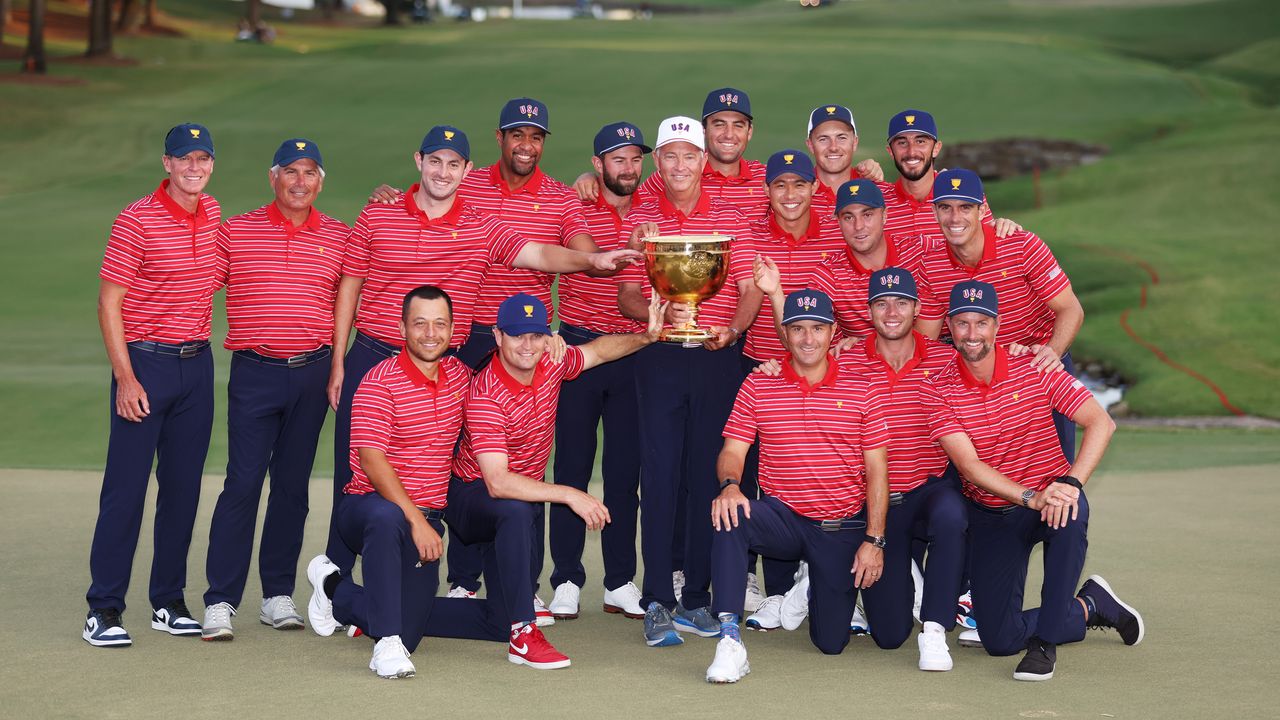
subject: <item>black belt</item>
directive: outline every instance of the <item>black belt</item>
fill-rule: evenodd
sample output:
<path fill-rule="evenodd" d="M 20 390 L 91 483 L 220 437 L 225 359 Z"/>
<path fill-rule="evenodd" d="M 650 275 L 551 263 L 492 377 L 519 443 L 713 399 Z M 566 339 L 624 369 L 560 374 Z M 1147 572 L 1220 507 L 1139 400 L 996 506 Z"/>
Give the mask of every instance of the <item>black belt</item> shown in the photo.
<path fill-rule="evenodd" d="M 438 520 L 443 519 L 445 511 L 443 509 L 418 507 L 418 509 L 427 520 Z"/>
<path fill-rule="evenodd" d="M 363 345 L 388 358 L 398 355 L 401 350 L 401 346 L 391 344 L 368 335 L 360 331 L 356 331 L 355 342 Z"/>
<path fill-rule="evenodd" d="M 286 358 L 278 358 L 266 356 L 249 349 L 235 351 L 236 355 L 251 361 L 270 366 L 282 366 L 291 369 L 303 367 L 329 357 L 331 353 L 330 347 L 326 345 L 316 350 Z"/>
<path fill-rule="evenodd" d="M 825 532 L 834 532 L 843 530 L 858 529 L 863 529 L 867 526 L 860 514 L 855 516 L 843 518 L 820 520 L 807 518 L 810 522 Z"/>
<path fill-rule="evenodd" d="M 209 347 L 210 343 L 206 340 L 176 344 L 162 343 L 151 341 L 135 341 L 128 343 L 129 347 L 137 350 L 169 356 L 176 356 L 182 359 L 188 359 L 198 355 Z"/>
<path fill-rule="evenodd" d="M 1008 514 L 1022 506 L 1016 505 L 1010 505 L 998 507 L 989 507 L 970 499 L 971 506 L 983 512 L 994 515 L 1003 516 Z"/>

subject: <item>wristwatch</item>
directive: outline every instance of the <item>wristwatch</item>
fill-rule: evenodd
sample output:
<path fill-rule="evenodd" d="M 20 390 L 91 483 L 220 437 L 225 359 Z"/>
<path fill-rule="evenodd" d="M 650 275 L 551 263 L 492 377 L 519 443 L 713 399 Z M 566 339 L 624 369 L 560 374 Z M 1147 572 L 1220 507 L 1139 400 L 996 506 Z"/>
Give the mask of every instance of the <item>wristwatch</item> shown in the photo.
<path fill-rule="evenodd" d="M 726 478 L 720 482 L 719 489 L 722 493 L 729 485 L 735 485 L 735 486 L 740 484 L 740 480 L 733 478 Z"/>
<path fill-rule="evenodd" d="M 869 543 L 878 548 L 883 549 L 886 547 L 886 540 L 885 536 L 866 535 L 863 542 Z"/>
<path fill-rule="evenodd" d="M 1029 503 L 1031 499 L 1035 494 L 1036 490 L 1028 488 L 1021 493 L 1021 504 L 1025 507 L 1029 507 Z"/>

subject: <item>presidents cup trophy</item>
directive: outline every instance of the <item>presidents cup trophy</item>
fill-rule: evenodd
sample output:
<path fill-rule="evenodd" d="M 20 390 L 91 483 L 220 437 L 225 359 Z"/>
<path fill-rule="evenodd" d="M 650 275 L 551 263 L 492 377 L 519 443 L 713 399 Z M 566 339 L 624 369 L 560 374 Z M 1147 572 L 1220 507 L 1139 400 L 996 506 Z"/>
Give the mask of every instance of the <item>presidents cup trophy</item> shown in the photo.
<path fill-rule="evenodd" d="M 692 317 L 689 322 L 663 330 L 660 341 L 694 346 L 715 337 L 711 331 L 697 326 L 697 303 L 713 297 L 723 286 L 728 276 L 732 236 L 717 235 L 687 236 L 657 236 L 644 238 L 647 275 L 654 290 L 665 299 L 672 302 L 687 303 Z"/>

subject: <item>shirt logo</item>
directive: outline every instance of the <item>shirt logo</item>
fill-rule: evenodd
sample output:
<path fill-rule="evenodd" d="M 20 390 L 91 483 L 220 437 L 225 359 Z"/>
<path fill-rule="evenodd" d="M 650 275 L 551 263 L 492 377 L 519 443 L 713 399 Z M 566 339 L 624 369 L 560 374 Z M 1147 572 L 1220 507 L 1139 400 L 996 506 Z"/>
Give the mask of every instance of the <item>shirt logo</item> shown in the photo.
<path fill-rule="evenodd" d="M 825 109 L 827 114 L 830 115 L 834 115 L 836 108 L 835 106 L 827 106 Z"/>
<path fill-rule="evenodd" d="M 534 306 L 529 305 L 522 306 L 525 313 L 525 318 L 532 318 L 533 314 Z"/>
<path fill-rule="evenodd" d="M 951 179 L 952 190 L 958 190 L 962 184 L 962 180 L 959 178 L 955 178 Z"/>
<path fill-rule="evenodd" d="M 306 143 L 304 142 L 296 142 L 295 145 L 297 150 L 302 150 L 306 148 Z"/>
<path fill-rule="evenodd" d="M 1014 392 L 1012 398 L 1013 396 L 1013 400 L 1016 401 L 1019 399 L 1019 394 L 1016 392 Z"/>
<path fill-rule="evenodd" d="M 783 157 L 786 165 L 792 165 L 795 157 L 794 154 L 785 154 Z"/>
<path fill-rule="evenodd" d="M 725 93 L 718 96 L 721 103 L 727 106 L 731 106 L 735 103 L 740 102 L 739 95 L 731 93 Z"/>
<path fill-rule="evenodd" d="M 455 135 L 454 131 L 447 130 L 443 133 L 446 141 L 451 141 Z"/>
<path fill-rule="evenodd" d="M 904 118 L 908 126 L 914 125 L 916 117 L 915 115 L 908 115 L 904 117 Z"/>
<path fill-rule="evenodd" d="M 880 279 L 881 285 L 891 289 L 895 285 L 901 285 L 901 280 L 899 275 L 883 275 Z"/>
<path fill-rule="evenodd" d="M 531 118 L 539 115 L 539 108 L 537 105 L 529 104 L 519 106 L 520 113 L 526 115 L 526 117 Z"/>
<path fill-rule="evenodd" d="M 843 402 L 842 400 L 838 400 L 836 404 L 837 408 L 843 408 Z"/>
<path fill-rule="evenodd" d="M 974 300 L 981 300 L 983 296 L 983 290 L 976 288 L 965 288 L 962 292 L 963 297 L 967 300 L 973 301 Z"/>
<path fill-rule="evenodd" d="M 633 139 L 636 135 L 636 129 L 626 126 L 617 129 L 617 134 L 621 137 L 628 140 Z"/>

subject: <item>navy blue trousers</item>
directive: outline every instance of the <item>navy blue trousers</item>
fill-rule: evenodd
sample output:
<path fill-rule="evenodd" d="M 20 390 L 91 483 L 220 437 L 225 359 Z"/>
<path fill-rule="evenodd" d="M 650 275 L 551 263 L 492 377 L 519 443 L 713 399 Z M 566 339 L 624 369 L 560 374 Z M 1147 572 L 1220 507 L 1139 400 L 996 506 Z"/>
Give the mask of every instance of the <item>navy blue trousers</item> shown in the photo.
<path fill-rule="evenodd" d="M 1055 410 L 1052 414 L 1056 432 L 1065 457 L 1069 463 L 1074 463 L 1076 455 L 1076 425 L 1071 419 Z M 1061 357 L 1066 372 L 1075 375 L 1075 367 L 1069 351 Z"/>
<path fill-rule="evenodd" d="M 468 482 L 454 476 L 450 481 L 445 519 L 450 529 L 450 542 L 462 542 L 482 558 L 487 601 L 508 624 L 534 621 L 533 606 L 534 587 L 531 570 L 534 562 L 541 563 L 541 556 L 535 556 L 532 540 L 535 526 L 542 529 L 542 504 L 510 499 L 496 499 L 490 496 L 483 480 Z M 458 599 L 462 602 L 476 603 L 476 600 Z M 455 635 L 446 635 L 450 637 L 470 637 Z"/>
<path fill-rule="evenodd" d="M 745 559 L 752 550 L 762 556 L 797 562 L 804 559 L 809 565 L 810 590 L 809 601 L 809 629 L 812 642 L 823 654 L 840 654 L 849 641 L 849 619 L 854 611 L 855 597 L 854 578 L 851 571 L 856 553 L 865 538 L 865 523 L 860 512 L 845 530 L 824 531 L 812 520 L 796 513 L 776 498 L 767 496 L 762 499 L 750 501 L 750 518 L 739 512 L 739 527 L 713 532 L 712 542 L 714 598 L 713 613 L 729 612 L 742 616 L 745 594 Z"/>
<path fill-rule="evenodd" d="M 1085 613 L 1075 595 L 1086 557 L 1089 504 L 1083 492 L 1079 496 L 1079 518 L 1054 531 L 1041 521 L 1039 512 L 1017 506 L 1005 514 L 994 513 L 969 503 L 969 532 L 970 576 L 974 615 L 980 630 L 984 647 L 991 656 L 1014 655 L 1024 650 L 1031 635 L 1056 644 L 1081 641 L 1085 634 Z M 1040 608 L 1022 610 L 1030 554 L 1036 543 L 1043 543 L 1043 581 Z"/>
<path fill-rule="evenodd" d="M 914 623 L 912 613 L 914 586 L 911 570 L 913 540 L 920 539 L 927 548 L 927 564 L 922 565 L 925 576 L 921 620 L 936 622 L 948 631 L 955 625 L 957 601 L 963 580 L 966 552 L 967 506 L 954 476 L 930 477 L 925 484 L 902 496 L 899 503 L 890 505 L 887 516 L 883 574 L 873 587 L 863 592 L 864 609 L 871 623 L 872 638 L 880 648 L 891 649 L 901 646 L 910 636 Z"/>
<path fill-rule="evenodd" d="M 794 585 L 794 578 L 799 562 L 779 560 L 774 558 L 762 557 L 761 561 L 765 594 L 770 596 L 784 594 Z M 748 498 L 761 498 L 765 495 L 760 491 L 758 483 L 759 443 L 755 442 L 750 447 L 744 465 L 743 476 L 741 480 L 741 490 Z M 743 378 L 748 377 L 756 366 L 764 362 L 743 354 L 741 363 Z M 748 560 L 748 572 L 754 572 L 757 556 L 753 553 Z"/>
<path fill-rule="evenodd" d="M 294 368 L 262 363 L 248 353 L 238 352 L 233 355 L 228 390 L 228 454 L 227 475 L 212 518 L 206 568 L 209 589 L 204 596 L 205 606 L 223 602 L 239 607 L 248 575 L 259 504 L 265 477 L 270 474 L 271 481 L 259 552 L 259 569 L 263 596 L 292 595 L 308 509 L 309 481 L 320 433 L 328 410 L 326 388 L 330 367 L 328 352 L 321 352 L 307 365 Z"/>
<path fill-rule="evenodd" d="M 605 588 L 613 590 L 633 580 L 637 570 L 636 547 L 640 453 L 637 438 L 639 427 L 635 380 L 635 356 L 631 355 L 593 368 L 561 386 L 556 424 L 556 445 L 554 463 L 554 483 L 586 491 L 592 474 L 597 447 L 597 429 L 603 421 L 603 450 L 601 464 L 603 479 L 603 499 L 612 520 L 601 532 Z M 550 582 L 553 587 L 569 581 L 582 588 L 587 577 L 582 562 L 586 533 L 585 522 L 566 505 L 552 504 L 550 510 L 550 550 L 554 567 Z M 599 333 L 562 323 L 559 332 L 569 345 L 580 345 L 599 337 Z"/>
<path fill-rule="evenodd" d="M 641 478 L 641 546 L 645 569 L 642 592 L 642 608 L 655 600 L 672 609 L 676 603 L 672 586 L 674 525 L 677 519 L 677 495 L 683 486 L 686 495 L 683 567 L 686 581 L 681 602 L 690 610 L 710 604 L 711 550 L 710 504 L 719 491 L 714 467 L 723 442 L 721 435 L 741 382 L 740 343 L 716 352 L 659 342 L 636 353 L 636 382 L 640 412 Z M 747 559 L 742 557 L 740 570 L 745 574 Z"/>
<path fill-rule="evenodd" d="M 399 353 L 399 348 L 357 331 L 353 342 L 345 357 L 344 364 L 344 376 L 339 405 L 336 412 L 334 432 L 334 491 L 326 554 L 340 569 L 344 575 L 349 574 L 355 559 L 354 554 L 341 539 L 337 527 L 337 514 L 344 488 L 350 481 L 353 475 L 350 465 L 350 434 L 352 401 L 362 379 L 376 364 Z"/>
<path fill-rule="evenodd" d="M 187 556 L 198 505 L 202 471 L 207 454 L 213 422 L 213 356 L 208 349 L 188 359 L 130 348 L 129 355 L 135 375 L 146 391 L 151 413 L 139 423 L 127 421 L 115 414 L 117 385 L 113 379 L 110 394 L 110 435 L 97 521 L 90 553 L 91 584 L 86 596 L 90 608 L 116 608 L 123 611 L 142 522 L 148 484 L 154 462 L 158 489 L 154 523 L 154 551 L 148 596 L 154 608 L 182 599 L 186 581 Z"/>
<path fill-rule="evenodd" d="M 450 541 L 447 548 L 448 568 L 448 581 L 451 585 L 463 587 L 473 592 L 480 588 L 480 578 L 484 565 L 479 549 L 459 541 Z M 483 366 L 496 348 L 496 342 L 492 326 L 472 322 L 468 339 L 459 350 L 457 357 L 474 371 Z M 537 545 L 541 554 L 544 543 L 540 525 Z M 542 561 L 539 558 L 537 574 L 534 579 L 536 589 L 537 578 L 541 571 Z"/>
<path fill-rule="evenodd" d="M 437 598 L 439 561 L 420 564 L 408 523 L 399 507 L 375 493 L 360 495 L 344 495 L 338 515 L 340 534 L 351 550 L 361 556 L 363 586 L 357 584 L 345 573 L 336 588 L 333 597 L 335 619 L 342 623 L 354 625 L 375 639 L 398 634 L 409 652 L 413 652 L 424 635 L 503 641 L 508 638 L 508 626 L 500 613 L 493 612 L 490 601 Z M 443 537 L 444 527 L 440 520 L 428 520 L 433 529 Z"/>

